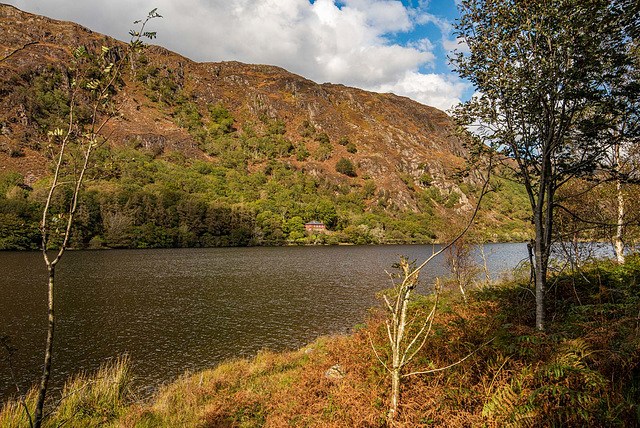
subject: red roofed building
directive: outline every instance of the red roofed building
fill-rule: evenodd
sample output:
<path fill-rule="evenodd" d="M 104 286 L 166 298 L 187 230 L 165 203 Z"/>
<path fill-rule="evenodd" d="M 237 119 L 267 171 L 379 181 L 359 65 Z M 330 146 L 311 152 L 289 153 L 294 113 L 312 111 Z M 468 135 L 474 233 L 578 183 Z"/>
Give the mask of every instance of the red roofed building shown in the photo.
<path fill-rule="evenodd" d="M 313 221 L 305 223 L 305 231 L 310 232 L 314 232 L 325 231 L 326 229 L 325 225 L 322 221 Z"/>

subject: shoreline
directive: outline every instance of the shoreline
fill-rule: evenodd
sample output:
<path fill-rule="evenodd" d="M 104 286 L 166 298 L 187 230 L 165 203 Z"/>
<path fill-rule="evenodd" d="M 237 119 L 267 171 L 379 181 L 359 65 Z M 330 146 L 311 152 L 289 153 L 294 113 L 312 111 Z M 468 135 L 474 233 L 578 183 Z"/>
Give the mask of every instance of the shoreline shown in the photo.
<path fill-rule="evenodd" d="M 624 266 L 606 260 L 586 266 L 581 275 L 557 277 L 555 301 L 562 306 L 546 334 L 535 332 L 531 318 L 534 306 L 529 298 L 526 277 L 470 290 L 466 304 L 455 292 L 442 293 L 432 334 L 410 369 L 449 367 L 435 373 L 405 379 L 400 397 L 399 422 L 405 426 L 459 426 L 503 426 L 525 409 L 533 426 L 634 426 L 640 422 L 640 383 L 635 374 L 640 350 L 637 321 L 637 285 L 640 280 L 640 256 L 630 256 Z M 320 337 L 295 350 L 276 352 L 265 350 L 250 358 L 226 360 L 211 368 L 187 373 L 162 385 L 149 399 L 139 400 L 129 385 L 130 363 L 121 359 L 94 375 L 77 376 L 67 387 L 68 397 L 52 415 L 47 427 L 70 421 L 70 426 L 148 427 L 175 426 L 323 426 L 332 427 L 385 425 L 389 402 L 390 380 L 371 348 L 386 358 L 384 313 L 372 313 L 365 325 L 355 326 L 349 334 Z M 16 402 L 4 402 L 0 417 L 0 426 L 21 426 L 25 413 Z M 412 309 L 420 321 L 429 311 L 433 298 L 417 297 Z M 615 303 L 601 297 L 615 294 Z M 614 348 L 607 344 L 613 339 L 620 345 Z"/>

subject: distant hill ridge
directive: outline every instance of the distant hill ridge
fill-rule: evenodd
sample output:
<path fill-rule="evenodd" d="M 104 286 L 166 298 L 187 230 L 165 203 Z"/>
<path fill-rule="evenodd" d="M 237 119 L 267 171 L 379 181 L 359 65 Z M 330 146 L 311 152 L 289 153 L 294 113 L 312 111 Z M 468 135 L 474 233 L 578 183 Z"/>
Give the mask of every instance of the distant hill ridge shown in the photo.
<path fill-rule="evenodd" d="M 329 83 L 319 84 L 274 66 L 245 64 L 237 62 L 197 63 L 159 46 L 150 46 L 143 56 L 136 59 L 134 71 L 128 69 L 124 76 L 124 88 L 119 95 L 123 103 L 122 117 L 111 121 L 107 130 L 113 148 L 129 147 L 156 159 L 174 163 L 176 156 L 189 164 L 200 161 L 249 175 L 271 169 L 277 163 L 333 187 L 369 188 L 359 202 L 365 211 L 378 210 L 392 217 L 399 212 L 423 213 L 426 199 L 437 217 L 459 216 L 471 210 L 476 176 L 456 179 L 455 172 L 465 166 L 466 150 L 457 136 L 451 119 L 442 111 L 393 94 L 381 94 Z M 0 64 L 0 171 L 16 170 L 22 174 L 27 186 L 48 174 L 42 148 L 46 141 L 46 130 L 56 123 L 57 98 L 63 99 L 69 85 L 70 46 L 81 46 L 98 50 L 103 45 L 112 47 L 115 56 L 124 43 L 71 22 L 59 21 L 21 11 L 9 5 L 0 5 L 0 56 L 25 46 Z"/>

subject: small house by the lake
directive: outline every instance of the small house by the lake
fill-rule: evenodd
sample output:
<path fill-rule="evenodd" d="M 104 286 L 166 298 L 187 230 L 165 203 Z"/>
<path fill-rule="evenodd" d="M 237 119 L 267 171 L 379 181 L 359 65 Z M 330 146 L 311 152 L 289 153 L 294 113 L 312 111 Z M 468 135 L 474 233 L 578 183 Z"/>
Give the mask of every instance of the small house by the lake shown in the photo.
<path fill-rule="evenodd" d="M 305 223 L 305 231 L 310 232 L 314 232 L 325 231 L 326 229 L 325 225 L 322 221 L 313 221 Z"/>

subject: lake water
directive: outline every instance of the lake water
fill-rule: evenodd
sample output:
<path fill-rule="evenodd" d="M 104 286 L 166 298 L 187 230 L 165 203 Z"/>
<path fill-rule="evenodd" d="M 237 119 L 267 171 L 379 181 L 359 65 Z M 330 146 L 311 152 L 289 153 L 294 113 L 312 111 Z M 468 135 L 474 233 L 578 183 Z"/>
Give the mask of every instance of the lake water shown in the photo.
<path fill-rule="evenodd" d="M 94 370 L 107 360 L 126 353 L 133 361 L 138 386 L 148 388 L 146 394 L 161 383 L 173 380 L 185 372 L 211 367 L 225 359 L 250 356 L 265 348 L 278 350 L 298 348 L 322 335 L 346 333 L 364 320 L 368 309 L 376 305 L 375 293 L 391 286 L 386 272 L 401 254 L 422 261 L 439 247 L 430 246 L 359 246 L 80 251 L 66 253 L 57 270 L 56 309 L 57 321 L 53 363 L 52 388 L 59 388 L 67 377 L 81 370 Z M 14 356 L 14 365 L 22 389 L 36 382 L 40 374 L 46 335 L 46 271 L 40 252 L 0 252 L 0 334 L 8 334 L 17 350 Z M 526 244 L 493 244 L 485 246 L 489 270 L 496 275 L 513 267 L 527 257 Z M 425 287 L 447 272 L 440 256 L 420 275 Z M 14 392 L 7 363 L 0 360 L 0 402 Z"/>

